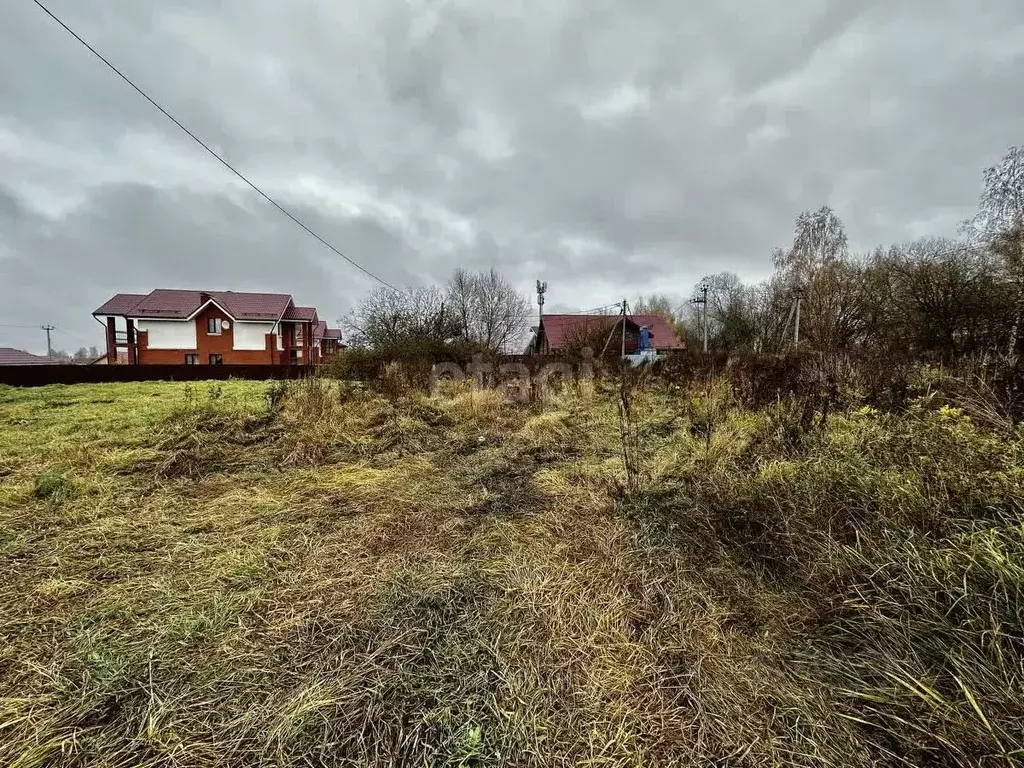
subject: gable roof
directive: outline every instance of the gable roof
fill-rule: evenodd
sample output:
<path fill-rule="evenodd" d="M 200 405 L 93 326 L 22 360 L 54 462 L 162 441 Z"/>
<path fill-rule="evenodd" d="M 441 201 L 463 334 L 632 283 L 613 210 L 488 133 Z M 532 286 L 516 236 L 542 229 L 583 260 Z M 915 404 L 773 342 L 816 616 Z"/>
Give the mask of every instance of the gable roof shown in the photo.
<path fill-rule="evenodd" d="M 324 339 L 327 331 L 327 321 L 321 321 L 314 327 L 313 336 L 314 340 L 319 340 Z"/>
<path fill-rule="evenodd" d="M 578 342 L 581 336 L 604 329 L 609 332 L 620 320 L 620 315 L 596 315 L 544 314 L 540 320 L 550 349 L 554 350 L 567 348 Z M 638 327 L 645 326 L 650 329 L 651 345 L 658 350 L 676 350 L 685 348 L 667 320 L 659 315 L 630 315 L 626 318 L 630 324 Z"/>
<path fill-rule="evenodd" d="M 210 296 L 237 320 L 276 320 L 283 316 L 292 304 L 292 296 L 287 294 L 240 292 L 210 292 Z"/>
<path fill-rule="evenodd" d="M 35 355 L 22 350 L 4 347 L 0 347 L 0 365 L 53 365 L 58 364 L 57 360 L 42 356 Z"/>
<path fill-rule="evenodd" d="M 665 317 L 655 314 L 648 315 L 630 315 L 629 319 L 639 327 L 646 326 L 650 331 L 651 344 L 655 349 L 670 350 L 685 349 L 685 345 L 679 337 L 672 325 Z"/>
<path fill-rule="evenodd" d="M 117 294 L 94 312 L 93 315 L 121 316 L 137 318 L 167 319 L 184 320 L 190 317 L 211 299 L 235 320 L 266 321 L 278 321 L 292 305 L 292 297 L 287 294 L 220 291 L 201 291 L 157 289 L 146 295 L 130 294 Z"/>
<path fill-rule="evenodd" d="M 343 338 L 342 329 L 333 329 L 327 328 L 324 335 L 324 338 L 341 340 Z"/>
<path fill-rule="evenodd" d="M 132 294 L 125 293 L 121 294 L 117 294 L 96 310 L 94 311 L 93 315 L 99 315 L 122 316 L 131 311 L 131 309 L 147 296 L 143 294 Z"/>
<path fill-rule="evenodd" d="M 282 320 L 308 322 L 317 322 L 318 320 L 316 308 L 310 307 L 299 307 L 291 306 L 284 314 Z"/>

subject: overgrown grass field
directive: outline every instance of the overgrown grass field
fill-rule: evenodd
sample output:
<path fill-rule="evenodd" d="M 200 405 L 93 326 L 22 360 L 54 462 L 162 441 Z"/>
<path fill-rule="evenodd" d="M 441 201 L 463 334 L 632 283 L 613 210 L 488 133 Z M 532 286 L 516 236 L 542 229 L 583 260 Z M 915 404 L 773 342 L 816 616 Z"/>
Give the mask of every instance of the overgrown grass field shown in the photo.
<path fill-rule="evenodd" d="M 941 376 L 933 389 L 899 412 L 879 413 L 848 393 L 829 413 L 785 397 L 757 411 L 737 403 L 727 380 L 687 388 L 651 383 L 631 393 L 627 424 L 614 388 L 566 390 L 534 405 L 510 405 L 494 390 L 381 395 L 339 382 L 80 385 L 0 392 L 0 764 L 138 766 L 626 766 L 1017 765 L 1024 762 L 1024 541 L 1022 433 L 982 396 L 946 396 Z"/>

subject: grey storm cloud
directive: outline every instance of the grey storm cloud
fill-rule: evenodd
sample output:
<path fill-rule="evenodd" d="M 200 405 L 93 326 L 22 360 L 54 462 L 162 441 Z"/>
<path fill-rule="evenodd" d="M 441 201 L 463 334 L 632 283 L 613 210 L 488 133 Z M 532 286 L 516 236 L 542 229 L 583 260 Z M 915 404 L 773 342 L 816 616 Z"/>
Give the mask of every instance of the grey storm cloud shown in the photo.
<path fill-rule="evenodd" d="M 952 235 L 977 202 L 981 170 L 1024 139 L 1024 103 L 1016 96 L 1024 76 L 1024 7 L 1019 0 L 867 2 L 795 0 L 717 2 L 574 0 L 479 2 L 203 0 L 47 0 L 50 8 L 221 154 L 333 244 L 385 280 L 399 285 L 443 281 L 455 266 L 497 267 L 528 292 L 535 278 L 549 281 L 548 308 L 586 308 L 652 290 L 684 297 L 701 274 L 729 269 L 750 280 L 767 276 L 772 247 L 787 244 L 798 212 L 830 203 L 846 222 L 853 246 L 862 249 L 928 234 Z M 103 340 L 89 313 L 113 292 L 168 287 L 288 291 L 330 319 L 345 313 L 373 283 L 271 208 L 91 56 L 28 0 L 5 0 L 0 8 L 0 326 L 55 323 L 66 349 Z M 0 327 L 0 343 L 42 351 L 41 331 Z"/>

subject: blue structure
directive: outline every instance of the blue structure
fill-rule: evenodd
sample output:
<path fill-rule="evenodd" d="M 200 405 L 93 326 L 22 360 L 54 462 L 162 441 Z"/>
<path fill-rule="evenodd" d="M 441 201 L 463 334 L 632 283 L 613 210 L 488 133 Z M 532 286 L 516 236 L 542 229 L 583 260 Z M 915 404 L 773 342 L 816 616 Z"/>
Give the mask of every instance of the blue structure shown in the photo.
<path fill-rule="evenodd" d="M 642 326 L 640 329 L 640 338 L 638 351 L 643 351 L 650 348 L 650 331 L 648 327 Z"/>

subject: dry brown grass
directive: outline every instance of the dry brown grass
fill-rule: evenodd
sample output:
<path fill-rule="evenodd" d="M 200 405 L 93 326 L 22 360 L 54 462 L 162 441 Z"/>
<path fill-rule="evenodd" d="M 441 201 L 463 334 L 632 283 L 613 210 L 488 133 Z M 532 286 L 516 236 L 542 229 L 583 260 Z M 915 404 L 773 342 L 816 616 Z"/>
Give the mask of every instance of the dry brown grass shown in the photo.
<path fill-rule="evenodd" d="M 907 412 L 886 415 L 855 405 L 808 429 L 799 402 L 745 412 L 721 385 L 676 389 L 649 384 L 630 394 L 630 447 L 641 467 L 632 484 L 624 471 L 618 390 L 563 391 L 541 405 L 511 406 L 493 392 L 452 391 L 433 398 L 397 386 L 383 396 L 356 386 L 315 379 L 295 384 L 142 384 L 0 390 L 0 691 L 0 764 L 16 766 L 395 765 L 495 766 L 818 765 L 1011 765 L 1020 761 L 1024 716 L 1024 526 L 1020 435 L 977 399 L 923 399 Z"/>

